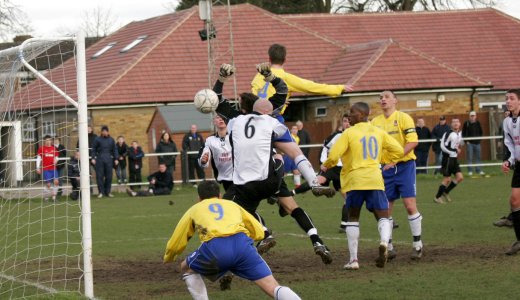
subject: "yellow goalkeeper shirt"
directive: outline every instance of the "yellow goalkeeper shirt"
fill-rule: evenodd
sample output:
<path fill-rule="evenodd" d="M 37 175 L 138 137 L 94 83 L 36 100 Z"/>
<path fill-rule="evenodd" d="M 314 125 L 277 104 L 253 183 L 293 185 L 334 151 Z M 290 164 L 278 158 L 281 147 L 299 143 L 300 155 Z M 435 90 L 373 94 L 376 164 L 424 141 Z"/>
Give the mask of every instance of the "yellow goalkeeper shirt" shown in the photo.
<path fill-rule="evenodd" d="M 182 217 L 178 223 L 170 239 L 167 244 L 165 253 L 163 259 L 164 263 L 174 261 L 177 256 L 184 251 L 190 238 L 195 234 L 195 229 L 199 234 L 199 238 L 201 242 L 206 242 L 217 237 L 224 237 L 234 235 L 241 232 L 246 234 L 254 240 L 260 240 L 264 238 L 264 231 L 262 225 L 250 214 L 237 204 L 231 201 L 217 198 L 210 198 L 202 201 L 192 206 Z"/>
<path fill-rule="evenodd" d="M 323 164 L 326 168 L 331 168 L 337 165 L 338 160 L 341 158 L 343 166 L 341 172 L 341 190 L 345 193 L 352 190 L 384 190 L 384 184 L 380 164 L 382 153 L 386 153 L 389 158 L 396 159 L 403 156 L 404 149 L 397 141 L 384 131 L 374 126 L 367 122 L 360 122 L 344 131 L 330 150 L 327 160 Z"/>
<path fill-rule="evenodd" d="M 403 148 L 407 143 L 414 142 L 418 142 L 418 138 L 413 119 L 408 114 L 399 111 L 395 111 L 387 118 L 382 114 L 374 118 L 371 122 L 373 125 L 387 132 L 391 136 L 398 141 Z M 396 160 L 392 160 L 389 156 L 384 153 L 381 162 L 384 164 L 402 162 L 416 159 L 414 151 L 410 151 L 408 154 Z"/>
<path fill-rule="evenodd" d="M 310 80 L 304 79 L 289 73 L 285 72 L 283 68 L 272 68 L 271 71 L 278 77 L 284 80 L 288 88 L 288 93 L 287 98 L 288 100 L 293 92 L 299 92 L 309 94 L 313 94 L 333 96 L 333 97 L 341 95 L 345 85 L 333 85 L 317 83 Z M 269 82 L 264 81 L 264 77 L 260 74 L 258 72 L 251 82 L 252 93 L 260 97 L 261 98 L 268 99 L 277 92 Z"/>

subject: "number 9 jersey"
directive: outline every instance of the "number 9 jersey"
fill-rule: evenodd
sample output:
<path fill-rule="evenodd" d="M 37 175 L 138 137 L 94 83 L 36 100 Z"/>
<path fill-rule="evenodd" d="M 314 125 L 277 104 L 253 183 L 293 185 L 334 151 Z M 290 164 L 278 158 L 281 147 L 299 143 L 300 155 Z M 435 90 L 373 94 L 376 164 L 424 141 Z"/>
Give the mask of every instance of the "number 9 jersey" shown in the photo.
<path fill-rule="evenodd" d="M 210 198 L 202 201 L 192 206 L 181 218 L 167 244 L 166 251 L 163 259 L 165 263 L 173 261 L 186 247 L 190 238 L 198 231 L 200 242 L 206 242 L 214 238 L 231 236 L 240 233 L 244 233 L 254 240 L 260 240 L 264 238 L 264 231 L 262 225 L 250 214 L 237 204 L 229 200 L 214 198 Z"/>
<path fill-rule="evenodd" d="M 380 167 L 382 153 L 390 159 L 396 160 L 403 156 L 404 151 L 399 142 L 383 130 L 376 127 L 367 122 L 360 122 L 344 131 L 330 150 L 328 158 L 323 164 L 327 168 L 335 167 L 340 157 L 343 164 L 341 175 L 341 188 L 342 192 L 347 192 L 353 190 L 384 190 L 384 184 Z"/>

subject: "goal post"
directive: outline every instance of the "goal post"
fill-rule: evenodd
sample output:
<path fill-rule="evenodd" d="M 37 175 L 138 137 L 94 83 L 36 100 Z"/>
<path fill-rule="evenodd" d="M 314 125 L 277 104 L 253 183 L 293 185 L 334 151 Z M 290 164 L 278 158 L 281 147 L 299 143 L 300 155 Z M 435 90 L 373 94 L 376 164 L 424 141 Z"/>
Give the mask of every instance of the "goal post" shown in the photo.
<path fill-rule="evenodd" d="M 93 278 L 89 159 L 85 35 L 80 31 L 75 37 L 53 38 L 34 38 L 26 40 L 19 46 L 0 51 L 0 294 L 0 298 L 22 298 L 61 293 L 79 293 L 90 299 L 94 298 Z M 59 158 L 50 173 L 53 178 L 49 178 L 44 159 L 38 149 L 43 147 L 47 136 L 52 136 L 55 143 L 60 142 L 64 156 Z M 79 151 L 79 202 L 72 196 L 75 192 L 69 184 L 70 160 Z"/>

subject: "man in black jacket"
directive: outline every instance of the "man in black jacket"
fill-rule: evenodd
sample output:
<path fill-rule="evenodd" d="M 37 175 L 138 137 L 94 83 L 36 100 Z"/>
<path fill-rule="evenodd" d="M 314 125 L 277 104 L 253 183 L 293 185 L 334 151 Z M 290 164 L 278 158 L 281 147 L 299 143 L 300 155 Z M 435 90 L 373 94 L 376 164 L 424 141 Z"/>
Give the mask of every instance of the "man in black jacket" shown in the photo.
<path fill-rule="evenodd" d="M 170 195 L 173 187 L 173 181 L 170 172 L 167 172 L 167 166 L 163 163 L 159 163 L 159 171 L 155 172 L 149 176 L 148 175 L 149 187 L 147 191 L 139 191 L 135 192 L 130 189 L 126 189 L 128 194 L 133 197 L 139 196 Z"/>
<path fill-rule="evenodd" d="M 101 135 L 95 139 L 92 146 L 91 163 L 95 165 L 98 190 L 99 191 L 98 198 L 102 198 L 103 196 L 114 197 L 114 196 L 111 192 L 113 169 L 114 163 L 117 167 L 119 157 L 115 141 L 109 134 L 108 126 L 104 125 L 101 130 Z"/>
<path fill-rule="evenodd" d="M 431 133 L 431 137 L 437 141 L 432 144 L 432 150 L 434 151 L 435 155 L 435 166 L 439 166 L 439 168 L 434 170 L 434 175 L 435 175 L 440 172 L 440 168 L 442 157 L 442 151 L 440 145 L 440 141 L 445 132 L 449 131 L 451 126 L 447 125 L 447 124 L 445 116 L 441 115 L 439 119 L 439 123 L 434 127 Z"/>
<path fill-rule="evenodd" d="M 72 191 L 70 195 L 69 195 L 72 200 L 78 200 L 80 195 L 79 193 L 80 191 L 80 164 L 79 166 L 80 152 L 76 151 L 74 155 L 75 156 L 72 156 L 68 162 L 68 179 L 72 186 Z"/>
<path fill-rule="evenodd" d="M 202 136 L 197 132 L 197 125 L 193 124 L 190 129 L 190 132 L 185 135 L 183 139 L 183 143 L 182 147 L 184 152 L 193 151 L 198 151 L 204 147 L 204 140 Z M 204 171 L 198 163 L 198 153 L 193 154 L 187 154 L 188 162 L 188 169 L 189 179 L 191 180 L 195 179 L 195 171 L 196 169 L 198 179 L 205 180 L 205 175 Z M 193 182 L 194 186 L 197 185 Z"/>
<path fill-rule="evenodd" d="M 428 157 L 431 144 L 430 142 L 420 142 L 414 150 L 416 157 L 416 167 L 426 167 L 428 164 Z M 425 126 L 425 122 L 423 118 L 418 118 L 416 124 L 416 130 L 418 137 L 419 141 L 422 140 L 431 138 L 431 133 L 429 129 Z M 427 174 L 427 169 L 417 169 L 416 172 L 417 174 L 421 173 L 423 174 Z"/>
<path fill-rule="evenodd" d="M 481 146 L 480 144 L 481 140 L 466 140 L 466 154 L 467 163 L 469 164 L 468 169 L 468 175 L 471 176 L 473 175 L 473 166 L 471 166 L 473 163 L 480 164 L 481 152 Z M 475 111 L 471 111 L 469 115 L 469 119 L 464 124 L 462 130 L 462 137 L 465 138 L 481 137 L 483 135 L 483 131 L 480 123 L 477 119 L 477 115 Z M 476 174 L 484 175 L 484 173 L 479 166 L 476 166 L 475 169 Z"/>
<path fill-rule="evenodd" d="M 134 140 L 131 145 L 127 152 L 128 156 L 129 178 L 129 183 L 138 183 L 142 182 L 142 177 L 141 173 L 142 165 L 142 158 L 144 157 L 144 153 L 142 149 L 138 144 L 138 142 Z M 131 188 L 133 190 L 139 190 L 140 186 L 136 185 L 132 185 Z"/>
<path fill-rule="evenodd" d="M 57 194 L 59 196 L 61 196 L 63 192 L 62 186 L 63 184 L 63 179 L 65 175 L 65 166 L 66 162 L 65 159 L 67 155 L 67 151 L 65 147 L 60 143 L 60 139 L 56 136 L 54 139 L 54 145 L 59 153 L 58 160 L 56 167 L 58 174 L 59 188 Z"/>

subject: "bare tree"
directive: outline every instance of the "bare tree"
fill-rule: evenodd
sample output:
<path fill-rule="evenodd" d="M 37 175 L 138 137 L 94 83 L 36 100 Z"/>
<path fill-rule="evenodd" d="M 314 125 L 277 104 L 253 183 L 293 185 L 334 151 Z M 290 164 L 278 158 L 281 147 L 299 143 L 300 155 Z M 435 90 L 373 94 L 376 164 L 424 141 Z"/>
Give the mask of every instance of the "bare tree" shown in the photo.
<path fill-rule="evenodd" d="M 117 18 L 112 12 L 111 8 L 105 8 L 98 6 L 97 7 L 83 12 L 81 22 L 81 27 L 85 32 L 87 37 L 103 37 L 108 35 L 118 28 Z"/>
<path fill-rule="evenodd" d="M 374 12 L 397 11 L 407 11 L 430 10 L 448 10 L 462 8 L 473 8 L 492 7 L 497 5 L 500 0 L 337 0 L 333 6 L 333 12 L 363 12 L 370 11 Z"/>
<path fill-rule="evenodd" d="M 10 0 L 0 0 L 0 38 L 3 40 L 7 40 L 10 36 L 20 34 L 26 34 L 32 31 L 31 27 L 28 21 L 26 14 L 21 10 L 19 6 L 15 4 Z"/>

